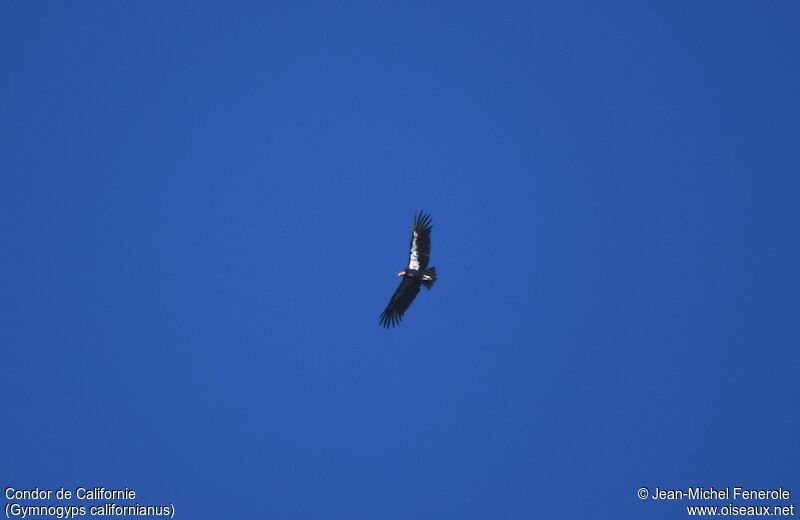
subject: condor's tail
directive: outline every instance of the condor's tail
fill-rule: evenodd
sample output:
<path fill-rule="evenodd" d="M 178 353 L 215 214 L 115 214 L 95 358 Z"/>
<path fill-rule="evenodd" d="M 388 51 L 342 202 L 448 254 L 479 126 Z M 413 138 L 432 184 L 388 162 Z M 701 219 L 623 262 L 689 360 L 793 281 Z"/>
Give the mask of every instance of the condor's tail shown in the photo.
<path fill-rule="evenodd" d="M 437 280 L 436 267 L 432 267 L 426 270 L 423 274 L 422 281 L 423 286 L 427 288 L 427 289 L 431 289 L 434 284 Z"/>

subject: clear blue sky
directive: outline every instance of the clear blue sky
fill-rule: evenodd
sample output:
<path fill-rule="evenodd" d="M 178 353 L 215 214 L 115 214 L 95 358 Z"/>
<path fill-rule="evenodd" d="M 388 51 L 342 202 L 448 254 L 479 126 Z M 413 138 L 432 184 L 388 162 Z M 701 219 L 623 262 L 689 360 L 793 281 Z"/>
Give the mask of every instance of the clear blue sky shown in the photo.
<path fill-rule="evenodd" d="M 144 503 L 174 502 L 179 518 L 381 519 L 596 518 L 681 518 L 682 504 L 641 502 L 638 487 L 783 486 L 800 498 L 798 401 L 800 360 L 800 4 L 794 1 L 642 2 L 89 2 L 4 2 L 0 10 L 0 201 L 1 486 L 129 486 Z M 434 290 L 421 293 L 398 328 L 386 331 L 376 323 L 406 263 L 411 219 L 418 208 L 434 216 L 432 261 L 441 276 Z"/>

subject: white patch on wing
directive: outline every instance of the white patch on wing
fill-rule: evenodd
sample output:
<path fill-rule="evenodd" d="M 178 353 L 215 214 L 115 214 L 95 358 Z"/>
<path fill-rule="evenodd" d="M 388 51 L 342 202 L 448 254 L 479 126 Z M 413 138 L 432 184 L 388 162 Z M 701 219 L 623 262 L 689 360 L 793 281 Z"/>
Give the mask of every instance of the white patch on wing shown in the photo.
<path fill-rule="evenodd" d="M 410 257 L 408 267 L 411 270 L 419 270 L 420 265 L 419 263 L 417 249 L 417 243 L 418 233 L 414 230 L 413 234 L 411 251 L 410 252 Z"/>

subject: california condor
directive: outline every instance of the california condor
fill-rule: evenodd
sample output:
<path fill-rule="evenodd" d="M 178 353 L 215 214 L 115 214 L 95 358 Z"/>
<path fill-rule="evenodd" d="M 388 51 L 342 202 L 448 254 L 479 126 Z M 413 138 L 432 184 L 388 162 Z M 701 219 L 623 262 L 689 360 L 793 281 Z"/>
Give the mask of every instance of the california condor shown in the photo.
<path fill-rule="evenodd" d="M 404 277 L 386 308 L 380 316 L 379 325 L 388 328 L 397 325 L 401 320 L 403 315 L 419 292 L 421 286 L 431 289 L 437 279 L 436 267 L 428 268 L 431 244 L 430 236 L 432 228 L 431 217 L 419 211 L 414 217 L 408 264 L 406 269 L 397 274 Z"/>

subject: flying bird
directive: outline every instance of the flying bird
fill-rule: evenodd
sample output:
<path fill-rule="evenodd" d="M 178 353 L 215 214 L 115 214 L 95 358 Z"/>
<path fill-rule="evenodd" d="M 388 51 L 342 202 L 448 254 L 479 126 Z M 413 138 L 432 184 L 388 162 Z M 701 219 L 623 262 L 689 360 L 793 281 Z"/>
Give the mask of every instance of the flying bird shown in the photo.
<path fill-rule="evenodd" d="M 421 212 L 415 213 L 412 231 L 408 264 L 405 270 L 399 272 L 397 276 L 404 276 L 386 308 L 380 316 L 379 324 L 386 328 L 396 326 L 401 320 L 403 315 L 419 292 L 421 286 L 431 289 L 437 279 L 436 268 L 432 267 L 428 268 L 431 244 L 430 236 L 432 228 L 431 217 Z"/>

